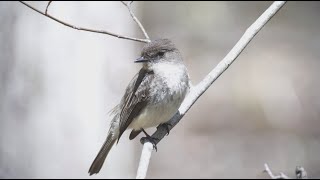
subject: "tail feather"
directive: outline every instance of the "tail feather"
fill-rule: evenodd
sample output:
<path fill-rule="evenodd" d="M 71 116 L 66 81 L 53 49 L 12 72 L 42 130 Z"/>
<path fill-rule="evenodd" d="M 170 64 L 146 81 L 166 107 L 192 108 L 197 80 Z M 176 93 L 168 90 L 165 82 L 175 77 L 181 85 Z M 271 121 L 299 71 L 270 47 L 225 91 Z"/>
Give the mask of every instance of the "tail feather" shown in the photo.
<path fill-rule="evenodd" d="M 94 160 L 88 172 L 90 175 L 91 177 L 91 175 L 99 173 L 100 169 L 101 169 L 106 158 L 108 154 L 115 142 L 117 140 L 112 133 L 109 133 L 106 140 L 100 150 L 98 154 Z"/>

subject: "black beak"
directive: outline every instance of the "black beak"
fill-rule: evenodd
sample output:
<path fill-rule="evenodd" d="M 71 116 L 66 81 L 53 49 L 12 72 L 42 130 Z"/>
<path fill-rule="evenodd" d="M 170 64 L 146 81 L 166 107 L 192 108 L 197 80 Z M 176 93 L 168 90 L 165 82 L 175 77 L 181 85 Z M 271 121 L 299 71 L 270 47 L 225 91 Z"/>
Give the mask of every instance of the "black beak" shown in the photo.
<path fill-rule="evenodd" d="M 146 62 L 149 60 L 147 59 L 142 56 L 140 57 L 133 62 L 137 63 L 141 63 Z"/>

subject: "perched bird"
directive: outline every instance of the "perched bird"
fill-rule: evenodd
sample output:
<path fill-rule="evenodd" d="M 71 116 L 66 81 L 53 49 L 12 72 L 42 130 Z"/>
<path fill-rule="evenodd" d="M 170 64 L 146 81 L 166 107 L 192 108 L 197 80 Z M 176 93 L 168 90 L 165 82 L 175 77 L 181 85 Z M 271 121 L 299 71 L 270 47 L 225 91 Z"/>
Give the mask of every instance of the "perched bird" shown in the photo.
<path fill-rule="evenodd" d="M 126 129 L 132 129 L 129 138 L 131 140 L 135 138 L 142 131 L 148 136 L 144 130 L 144 129 L 166 123 L 177 111 L 189 90 L 190 86 L 189 81 L 189 77 L 181 55 L 175 45 L 168 39 L 158 39 L 146 44 L 142 49 L 141 56 L 134 62 L 139 63 L 144 63 L 138 74 L 136 74 L 127 87 L 125 93 L 120 102 L 112 111 L 113 117 L 107 137 L 102 147 L 93 162 L 89 170 L 90 175 L 98 173 L 102 167 L 107 155 L 115 142 L 119 141 L 120 138 Z"/>

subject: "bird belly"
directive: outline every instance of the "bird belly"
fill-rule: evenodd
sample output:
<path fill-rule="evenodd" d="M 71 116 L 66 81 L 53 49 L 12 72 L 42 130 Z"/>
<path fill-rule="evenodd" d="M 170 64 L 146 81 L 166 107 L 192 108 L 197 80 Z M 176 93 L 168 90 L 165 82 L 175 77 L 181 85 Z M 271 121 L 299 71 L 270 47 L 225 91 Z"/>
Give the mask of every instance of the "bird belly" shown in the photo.
<path fill-rule="evenodd" d="M 155 76 L 157 76 L 150 85 L 150 89 L 151 89 L 149 97 L 150 97 L 148 105 L 144 108 L 141 112 L 132 122 L 129 126 L 129 128 L 133 128 L 135 130 L 140 130 L 141 128 L 145 128 L 154 127 L 166 122 L 169 121 L 178 110 L 189 89 L 188 78 L 185 69 L 175 65 L 167 64 L 163 64 L 157 66 L 157 71 L 155 71 Z"/>
<path fill-rule="evenodd" d="M 170 120 L 171 117 L 177 112 L 180 105 L 184 97 L 182 94 L 180 95 L 176 95 L 176 97 L 170 98 L 169 96 L 164 99 L 160 102 L 154 105 L 150 105 L 143 109 L 139 116 L 136 117 L 132 122 L 129 127 L 135 130 L 139 130 L 142 128 L 148 128 L 157 126 Z"/>

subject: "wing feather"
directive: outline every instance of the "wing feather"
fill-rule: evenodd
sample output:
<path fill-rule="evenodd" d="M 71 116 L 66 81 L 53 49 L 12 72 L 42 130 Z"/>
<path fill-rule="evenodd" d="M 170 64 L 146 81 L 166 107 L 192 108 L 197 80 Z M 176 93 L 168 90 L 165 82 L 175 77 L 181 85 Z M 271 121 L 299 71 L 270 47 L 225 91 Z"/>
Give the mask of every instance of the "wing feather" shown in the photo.
<path fill-rule="evenodd" d="M 143 109 L 147 106 L 149 98 L 148 98 L 150 91 L 150 87 L 146 84 L 150 84 L 150 83 L 154 77 L 154 73 L 152 71 L 148 71 L 143 68 L 139 71 L 139 72 L 133 79 L 130 83 L 126 90 L 125 94 L 120 105 L 120 130 L 118 140 L 118 142 L 121 136 L 133 120 L 134 118 L 138 116 Z"/>

